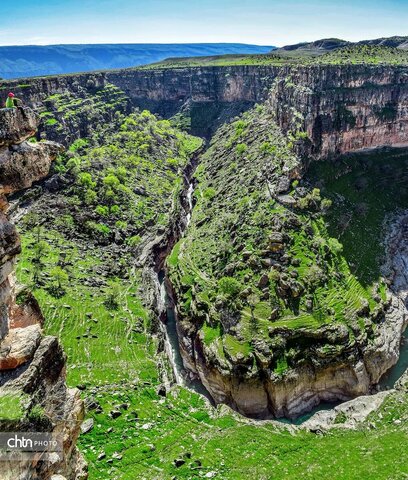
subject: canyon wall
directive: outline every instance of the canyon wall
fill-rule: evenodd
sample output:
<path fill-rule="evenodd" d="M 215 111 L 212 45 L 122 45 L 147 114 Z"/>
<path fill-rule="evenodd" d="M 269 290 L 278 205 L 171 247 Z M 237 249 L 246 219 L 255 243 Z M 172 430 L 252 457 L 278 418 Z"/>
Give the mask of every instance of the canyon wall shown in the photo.
<path fill-rule="evenodd" d="M 286 132 L 291 131 L 296 136 L 296 132 L 307 132 L 309 142 L 309 154 L 318 159 L 376 147 L 391 146 L 395 147 L 408 146 L 408 68 L 393 66 L 373 66 L 359 65 L 351 66 L 322 65 L 316 66 L 293 68 L 284 68 L 276 79 L 270 93 L 268 102 L 280 127 Z"/>
<path fill-rule="evenodd" d="M 62 474 L 57 478 L 77 479 L 86 478 L 84 463 L 75 445 L 84 413 L 82 402 L 77 389 L 68 389 L 65 383 L 65 371 L 66 357 L 56 337 L 44 336 L 42 329 L 44 319 L 38 304 L 29 290 L 16 287 L 14 270 L 17 256 L 21 251 L 20 238 L 15 227 L 6 216 L 8 205 L 5 195 L 27 188 L 47 175 L 52 162 L 61 150 L 61 146 L 53 142 L 30 143 L 26 140 L 34 134 L 39 122 L 38 116 L 26 107 L 15 109 L 0 109 L 0 277 L 0 430 L 16 432 L 52 432 L 60 436 L 63 447 L 62 452 L 50 454 L 50 458 L 44 462 L 39 455 L 32 457 L 23 457 L 17 462 L 2 460 L 0 478 L 49 479 L 54 474 Z M 18 418 L 12 418 L 6 399 L 12 399 L 14 404 L 21 404 L 21 411 Z"/>
<path fill-rule="evenodd" d="M 81 98 L 85 94 L 94 92 L 110 83 L 122 90 L 129 99 L 131 106 L 148 109 L 166 118 L 183 111 L 191 119 L 191 132 L 205 136 L 211 135 L 217 126 L 246 110 L 255 103 L 268 100 L 277 122 L 284 131 L 306 132 L 310 143 L 308 153 L 317 158 L 382 146 L 407 146 L 408 98 L 408 67 L 381 65 L 377 66 L 359 65 L 293 65 L 284 67 L 272 66 L 248 66 L 133 69 L 27 79 L 1 83 L 0 88 L 4 98 L 8 90 L 12 90 L 28 104 L 41 111 L 45 99 L 51 95 L 71 92 Z"/>
<path fill-rule="evenodd" d="M 191 119 L 191 132 L 204 136 L 210 135 L 217 126 L 246 110 L 255 103 L 265 100 L 272 82 L 280 69 L 275 67 L 237 66 L 235 67 L 208 67 L 173 69 L 128 69 L 49 77 L 33 78 L 4 82 L 0 86 L 0 91 L 4 92 L 0 99 L 5 98 L 10 89 L 26 103 L 38 111 L 44 110 L 44 100 L 51 95 L 71 92 L 79 98 L 96 92 L 108 84 L 113 84 L 124 92 L 128 97 L 132 106 L 142 109 L 147 109 L 166 118 L 184 111 Z"/>

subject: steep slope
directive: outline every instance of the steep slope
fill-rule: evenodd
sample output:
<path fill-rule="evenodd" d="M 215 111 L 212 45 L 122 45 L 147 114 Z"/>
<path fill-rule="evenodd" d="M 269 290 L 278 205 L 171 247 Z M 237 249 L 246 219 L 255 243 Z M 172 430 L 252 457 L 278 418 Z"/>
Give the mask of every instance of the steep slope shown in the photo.
<path fill-rule="evenodd" d="M 153 263 L 152 250 L 166 244 L 170 235 L 179 228 L 175 220 L 181 207 L 179 197 L 183 188 L 183 171 L 188 170 L 194 153 L 201 145 L 202 141 L 172 128 L 168 121 L 160 121 L 147 111 L 125 116 L 118 113 L 115 120 L 105 132 L 101 146 L 99 134 L 73 144 L 67 153 L 56 160 L 51 177 L 25 194 L 12 199 L 12 208 L 22 230 L 24 254 L 19 270 L 19 278 L 31 286 L 44 311 L 46 332 L 59 336 L 68 355 L 67 381 L 69 385 L 78 387 L 83 393 L 88 413 L 98 417 L 80 441 L 91 464 L 91 478 L 108 478 L 113 463 L 120 462 L 118 451 L 133 447 L 125 457 L 130 462 L 141 453 L 135 446 L 142 419 L 156 413 L 152 399 L 161 398 L 157 394 L 166 378 L 172 378 L 172 370 L 163 352 L 163 340 L 152 335 L 159 329 L 156 286 L 143 277 L 145 267 Z M 127 442 L 122 436 L 131 431 Z M 171 428 L 163 434 L 171 436 Z"/>
<path fill-rule="evenodd" d="M 298 124 L 306 131 L 314 147 L 312 154 L 322 156 L 395 143 L 404 143 L 405 127 L 407 115 L 405 105 L 406 100 L 408 55 L 405 51 L 383 47 L 364 46 L 341 49 L 311 62 L 286 64 L 272 59 L 269 63 L 241 64 L 228 66 L 162 67 L 44 78 L 0 83 L 1 98 L 11 90 L 26 103 L 43 115 L 43 127 L 48 137 L 69 144 L 76 139 L 99 130 L 102 138 L 104 125 L 115 122 L 114 112 L 130 113 L 132 107 L 147 109 L 166 118 L 172 118 L 173 124 L 189 130 L 194 134 L 210 137 L 218 126 L 269 97 L 279 125 L 285 132 L 291 129 L 295 132 Z"/>
<path fill-rule="evenodd" d="M 23 227 L 24 254 L 18 277 L 33 285 L 46 317 L 46 331 L 60 335 L 69 356 L 68 383 L 81 387 L 93 425 L 79 440 L 89 463 L 92 478 L 104 480 L 114 476 L 125 479 L 205 476 L 238 479 L 248 474 L 262 479 L 273 472 L 286 478 L 351 477 L 357 471 L 363 477 L 405 474 L 406 453 L 399 448 L 406 440 L 406 393 L 393 392 L 380 410 L 352 432 L 336 431 L 324 436 L 285 428 L 274 423 L 251 424 L 222 407 L 211 409 L 200 397 L 181 387 L 170 387 L 171 367 L 164 353 L 164 336 L 150 334 L 158 328 L 157 292 L 141 269 L 156 259 L 159 264 L 186 222 L 176 223 L 184 213 L 182 192 L 200 142 L 146 112 L 127 115 L 125 92 L 134 106 L 147 101 L 169 115 L 187 101 L 202 103 L 202 110 L 223 102 L 232 107 L 244 99 L 248 104 L 265 99 L 279 68 L 232 68 L 113 72 L 108 79 L 118 83 L 113 89 L 104 73 L 37 80 L 21 90 L 51 120 L 46 135 L 63 135 L 56 130 L 62 125 L 71 136 L 68 156 L 57 161 L 52 177 L 12 201 L 15 217 Z M 215 398 L 222 401 L 225 375 L 228 382 L 244 378 L 242 397 L 232 385 L 230 398 L 244 399 L 248 369 L 256 387 L 258 365 L 270 361 L 277 382 L 292 375 L 302 357 L 315 362 L 306 375 L 327 364 L 337 366 L 335 357 L 339 352 L 344 376 L 314 379 L 315 390 L 297 398 L 290 389 L 302 380 L 294 375 L 282 404 L 287 402 L 286 414 L 293 414 L 323 398 L 345 398 L 336 385 L 353 395 L 360 389 L 354 376 L 353 349 L 364 344 L 367 331 L 367 354 L 379 355 L 378 369 L 396 360 L 399 339 L 393 324 L 391 349 L 371 334 L 385 331 L 386 323 L 376 325 L 373 319 L 375 308 L 381 316 L 385 295 L 383 284 L 378 292 L 353 277 L 338 244 L 327 234 L 320 209 L 329 207 L 320 194 L 294 180 L 303 170 L 295 151 L 304 152 L 306 135 L 298 124 L 286 139 L 274 124 L 275 111 L 264 105 L 219 131 L 197 172 L 196 207 L 189 230 L 168 261 L 176 291 L 186 342 L 181 345 L 187 363 L 194 368 L 189 349 L 195 329 L 205 319 L 209 301 L 212 324 L 203 326 L 205 355 L 218 343 L 213 359 L 225 366 Z M 355 96 L 354 85 L 370 81 L 381 71 L 376 87 L 386 96 L 397 90 L 392 75 L 402 75 L 402 68 L 380 67 L 367 70 L 357 67 L 295 69 L 301 77 L 309 75 L 317 88 L 331 89 L 337 75 L 343 75 Z M 253 289 L 242 296 L 243 323 L 235 312 L 240 303 L 230 302 L 238 284 L 231 280 L 237 271 L 239 283 Z M 87 109 L 75 102 L 84 97 L 94 121 L 105 123 L 102 129 L 89 128 L 85 121 Z M 305 283 L 310 262 L 316 262 L 318 288 Z M 272 305 L 287 316 L 267 320 L 278 285 L 281 299 Z M 282 264 L 282 271 L 261 281 L 261 274 Z M 315 299 L 322 307 L 300 316 L 295 309 L 313 307 Z M 340 318 L 339 311 L 351 302 L 350 318 Z M 226 336 L 217 325 L 219 314 L 229 331 Z M 346 419 L 343 413 L 335 414 L 335 424 L 342 424 Z M 262 389 L 262 399 L 255 407 L 265 415 Z M 98 100 L 99 90 L 113 95 Z M 43 99 L 57 95 L 44 109 Z M 306 318 L 313 325 L 295 327 Z M 371 89 L 369 98 L 382 101 Z M 366 387 L 363 369 L 357 373 Z M 338 134 L 344 136 L 348 126 L 342 127 Z M 345 453 L 341 458 L 332 452 L 340 450 Z M 357 335 L 354 339 L 354 312 Z M 215 122 L 213 116 L 202 123 Z M 263 348 L 271 342 L 272 351 Z"/>
<path fill-rule="evenodd" d="M 39 454 L 17 458 L 5 453 L 2 459 L 2 478 L 16 478 L 20 476 L 32 479 L 50 478 L 54 474 L 61 474 L 68 479 L 83 479 L 87 477 L 83 460 L 75 447 L 84 413 L 79 391 L 67 388 L 65 381 L 66 357 L 56 337 L 44 336 L 42 330 L 44 318 L 37 302 L 29 290 L 16 289 L 14 268 L 16 256 L 21 250 L 20 237 L 5 215 L 9 206 L 4 196 L 29 187 L 35 182 L 47 175 L 51 163 L 61 150 L 61 146 L 52 142 L 30 143 L 26 141 L 34 132 L 40 120 L 30 109 L 0 109 L 0 120 L 2 127 L 0 135 L 0 176 L 2 200 L 1 212 L 1 276 L 0 363 L 0 427 L 2 431 L 23 432 L 51 432 L 60 443 L 61 450 L 51 451 L 44 459 Z"/>
<path fill-rule="evenodd" d="M 178 307 L 178 331 L 185 365 L 199 377 L 217 402 L 226 403 L 246 415 L 262 417 L 269 415 L 291 417 L 308 410 L 322 400 L 339 400 L 367 393 L 398 357 L 399 341 L 406 324 L 403 305 L 386 297 L 386 287 L 379 278 L 375 284 L 363 285 L 351 272 L 338 241 L 328 235 L 321 214 L 329 205 L 318 190 L 298 186 L 301 163 L 292 152 L 293 145 L 282 136 L 267 108 L 259 106 L 217 133 L 197 172 L 196 205 L 188 232 L 169 257 L 168 265 Z"/>

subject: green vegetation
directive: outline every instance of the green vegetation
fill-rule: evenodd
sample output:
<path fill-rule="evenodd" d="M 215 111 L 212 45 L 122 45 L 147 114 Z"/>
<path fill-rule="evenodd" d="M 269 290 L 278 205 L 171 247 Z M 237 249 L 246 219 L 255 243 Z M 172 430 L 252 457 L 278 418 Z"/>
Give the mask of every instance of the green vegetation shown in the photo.
<path fill-rule="evenodd" d="M 369 480 L 386 479 L 391 471 L 398 479 L 407 474 L 408 455 L 404 448 L 407 438 L 408 403 L 402 393 L 391 396 L 383 407 L 355 430 L 333 430 L 322 435 L 301 431 L 294 434 L 278 424 L 249 422 L 224 407 L 212 408 L 200 396 L 175 386 L 165 399 L 156 392 L 160 383 L 159 370 L 166 360 L 162 354 L 158 355 L 156 341 L 144 332 L 143 325 L 148 315 L 136 293 L 140 280 L 138 273 L 122 284 L 119 309 L 112 312 L 104 307 L 104 295 L 99 287 L 86 285 L 87 279 L 104 280 L 96 273 L 100 261 L 87 250 L 82 250 L 53 233 L 45 236 L 52 248 L 45 258 L 44 278 L 53 267 L 59 254 L 66 254 L 72 263 L 71 280 L 64 298 L 57 299 L 41 288 L 35 291 L 46 317 L 46 332 L 60 336 L 68 356 L 68 385 L 84 388 L 83 397 L 97 402 L 102 410 L 92 409 L 87 414 L 95 420 L 94 429 L 79 438 L 79 446 L 89 463 L 90 480 L 117 478 L 121 480 L 169 478 L 188 479 L 216 471 L 216 479 L 239 480 L 248 474 L 260 479 L 274 475 L 293 480 L 301 476 L 307 479 L 334 477 L 339 480 L 350 480 L 360 476 Z M 31 254 L 33 239 L 30 234 L 24 233 L 23 257 L 18 269 L 19 279 L 30 283 Z M 114 420 L 109 413 L 124 404 L 120 416 Z M 9 413 L 16 404 L 13 398 L 4 410 Z M 177 468 L 174 461 L 181 458 L 186 462 Z M 332 452 L 342 451 L 341 458 Z M 106 457 L 97 459 L 103 453 Z"/>
<path fill-rule="evenodd" d="M 171 58 L 164 61 L 137 68 L 142 69 L 175 68 L 209 66 L 237 66 L 241 65 L 264 66 L 277 66 L 298 64 L 311 65 L 319 64 L 330 65 L 358 64 L 365 65 L 379 65 L 383 64 L 392 65 L 408 65 L 408 52 L 404 50 L 400 49 L 383 46 L 369 45 L 352 45 L 343 47 L 322 54 L 320 50 L 312 49 L 309 51 L 304 50 L 284 51 L 280 50 L 276 53 L 261 54 L 255 55 L 225 55 L 205 57 Z"/>
<path fill-rule="evenodd" d="M 141 267 L 136 263 L 144 247 L 167 229 L 181 190 L 181 172 L 202 141 L 181 132 L 170 122 L 157 119 L 147 111 L 125 116 L 119 104 L 109 109 L 113 122 L 72 143 L 67 154 L 58 159 L 53 170 L 61 182 L 59 191 L 36 198 L 22 221 L 23 254 L 18 266 L 18 280 L 32 287 L 46 318 L 46 332 L 60 337 L 68 356 L 67 381 L 70 386 L 79 386 L 89 408 L 87 416 L 95 419 L 93 430 L 80 437 L 79 446 L 89 463 L 90 479 L 172 479 L 213 478 L 229 480 L 248 478 L 326 479 L 335 478 L 339 480 L 404 478 L 408 476 L 407 436 L 408 406 L 405 392 L 393 392 L 381 409 L 354 430 L 335 429 L 320 435 L 305 431 L 292 432 L 279 423 L 248 421 L 224 407 L 212 408 L 198 395 L 176 385 L 164 398 L 158 390 L 171 368 L 157 338 L 151 334 L 156 319 L 144 301 Z M 357 329 L 365 328 L 364 321 L 385 299 L 386 285 L 375 285 L 375 265 L 366 280 L 350 258 L 364 255 L 362 239 L 354 255 L 352 248 L 353 235 L 335 231 L 339 182 L 363 177 L 364 165 L 330 183 L 330 166 L 322 165 L 324 182 L 302 193 L 300 182 L 288 181 L 287 191 L 277 192 L 277 181 L 282 174 L 296 169 L 298 161 L 287 141 L 275 126 L 266 109 L 260 106 L 219 131 L 197 170 L 196 206 L 188 233 L 175 246 L 167 262 L 179 297 L 182 320 L 189 320 L 193 306 L 200 315 L 199 333 L 206 348 L 212 349 L 223 361 L 232 357 L 250 361 L 263 341 L 271 347 L 271 370 L 278 376 L 284 376 L 317 340 L 307 335 L 323 325 L 347 325 L 349 342 Z M 50 99 L 52 113 L 42 115 L 49 119 L 79 108 L 73 101 L 58 96 Z M 368 249 L 374 248 L 375 227 L 379 232 L 381 215 L 391 206 L 391 197 L 381 193 L 378 209 L 372 218 L 373 237 L 367 240 Z M 0 400 L 0 409 L 18 420 L 23 413 L 16 398 Z M 318 354 L 340 356 L 338 345 L 323 344 Z M 273 332 L 281 328 L 293 335 L 293 341 L 286 344 Z M 376 204 L 375 194 L 380 175 L 370 184 L 370 208 Z M 269 261 L 283 254 L 287 257 L 281 268 Z M 404 187 L 396 174 L 394 196 Z M 357 202 L 358 192 L 350 189 L 350 204 Z M 31 411 L 31 419 L 42 419 L 42 410 Z M 80 119 L 86 110 L 71 114 L 73 123 Z M 92 104 L 93 118 L 104 118 Z M 340 415 L 336 420 L 340 428 L 345 419 Z M 330 209 L 326 196 L 334 201 Z M 307 140 L 300 131 L 298 140 Z M 362 231 L 363 222 L 353 232 Z"/>
<path fill-rule="evenodd" d="M 172 204 L 182 186 L 180 173 L 196 149 L 200 147 L 201 140 L 174 129 L 167 120 L 158 120 L 146 110 L 126 117 L 116 116 L 122 118 L 117 132 L 104 134 L 103 145 L 99 146 L 95 138 L 76 140 L 69 149 L 68 153 L 57 160 L 53 170 L 69 179 L 69 184 L 59 197 L 59 213 L 56 217 L 51 212 L 47 219 L 50 225 L 70 238 L 77 232 L 97 243 L 107 245 L 116 243 L 123 244 L 122 255 L 116 268 L 126 264 L 130 259 L 125 255 L 134 255 L 135 248 L 142 248 L 147 223 L 150 224 L 149 235 L 151 236 L 168 222 Z M 53 270 L 52 277 L 61 277 L 61 273 Z M 36 211 L 40 214 L 41 205 Z M 58 288 L 60 281 L 56 280 Z"/>
<path fill-rule="evenodd" d="M 128 99 L 120 89 L 109 83 L 101 87 L 96 87 L 94 81 L 90 79 L 86 88 L 77 86 L 77 91 L 68 91 L 51 95 L 44 100 L 40 115 L 44 120 L 45 133 L 65 144 L 74 138 L 78 139 L 72 143 L 70 147 L 74 153 L 79 149 L 85 147 L 87 142 L 91 141 L 96 145 L 104 144 L 104 135 L 114 131 L 114 126 L 119 126 L 128 108 Z"/>
<path fill-rule="evenodd" d="M 357 65 L 379 65 L 383 64 L 390 65 L 408 65 L 408 52 L 405 50 L 383 46 L 363 45 L 352 45 L 330 52 L 315 59 L 313 63 L 317 64 L 334 65 Z"/>
<path fill-rule="evenodd" d="M 310 181 L 318 184 L 324 195 L 332 200 L 332 206 L 327 212 L 328 229 L 330 234 L 339 239 L 343 246 L 343 254 L 356 277 L 365 285 L 370 285 L 379 280 L 380 276 L 380 266 L 384 253 L 384 244 L 385 236 L 384 221 L 386 216 L 394 212 L 397 208 L 404 209 L 408 208 L 408 191 L 407 187 L 408 169 L 408 155 L 406 151 L 396 150 L 367 154 L 353 155 L 334 162 L 320 162 L 312 165 L 309 175 Z"/>
<path fill-rule="evenodd" d="M 221 128 L 203 157 L 196 173 L 198 185 L 195 191 L 196 203 L 188 233 L 173 251 L 168 262 L 171 279 L 180 300 L 179 315 L 199 332 L 202 328 L 205 345 L 220 353 L 220 363 L 224 355 L 235 357 L 239 351 L 244 355 L 263 355 L 276 375 L 281 375 L 313 356 L 312 351 L 318 347 L 323 357 L 342 356 L 345 347 L 336 343 L 322 327 L 346 325 L 351 343 L 366 329 L 371 336 L 372 323 L 363 321 L 381 309 L 383 300 L 375 295 L 383 287 L 378 276 L 372 283 L 363 282 L 352 273 L 341 243 L 329 235 L 322 214 L 330 210 L 331 200 L 322 196 L 319 188 L 301 189 L 298 181 L 288 181 L 280 194 L 276 192 L 283 177 L 299 165 L 291 143 L 284 138 L 266 110 L 259 106 L 230 125 Z M 318 337 L 313 337 L 312 331 L 319 331 Z M 207 323 L 202 323 L 201 318 L 207 318 Z"/>
<path fill-rule="evenodd" d="M 21 420 L 25 417 L 27 409 L 27 402 L 28 396 L 25 396 L 20 393 L 6 392 L 2 392 L 0 395 L 0 421 L 17 421 Z"/>

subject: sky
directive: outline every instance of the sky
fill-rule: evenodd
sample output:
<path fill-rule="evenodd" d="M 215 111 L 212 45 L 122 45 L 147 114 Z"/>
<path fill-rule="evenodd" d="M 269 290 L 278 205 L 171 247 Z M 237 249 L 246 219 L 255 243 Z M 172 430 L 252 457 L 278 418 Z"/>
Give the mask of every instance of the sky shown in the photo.
<path fill-rule="evenodd" d="M 233 42 L 280 46 L 323 38 L 334 37 L 352 41 L 398 35 L 408 35 L 408 0 L 339 0 L 335 2 L 324 0 L 162 0 L 15 0 L 0 0 L 1 9 L 0 24 L 0 45 L 8 45 L 80 43 L 174 43 Z"/>

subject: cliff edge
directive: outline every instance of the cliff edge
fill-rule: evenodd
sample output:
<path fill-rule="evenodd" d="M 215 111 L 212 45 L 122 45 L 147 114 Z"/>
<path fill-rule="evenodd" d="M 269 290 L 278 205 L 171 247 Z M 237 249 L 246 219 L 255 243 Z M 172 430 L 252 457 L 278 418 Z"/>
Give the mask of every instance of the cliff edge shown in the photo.
<path fill-rule="evenodd" d="M 57 338 L 44 335 L 42 330 L 44 318 L 37 302 L 28 290 L 17 288 L 15 281 L 15 271 L 16 257 L 21 251 L 20 238 L 15 227 L 7 218 L 8 205 L 6 195 L 27 188 L 47 175 L 51 164 L 63 147 L 53 142 L 34 143 L 27 141 L 35 132 L 39 124 L 39 116 L 26 106 L 15 109 L 0 109 L 0 116 L 0 334 L 0 432 L 51 432 L 61 439 L 62 451 L 50 453 L 45 457 L 40 454 L 24 454 L 14 461 L 11 457 L 3 458 L 1 479 L 48 479 L 52 478 L 83 479 L 87 477 L 84 461 L 75 446 L 84 413 L 83 404 L 77 390 L 67 388 L 65 381 L 65 371 L 66 357 Z"/>

